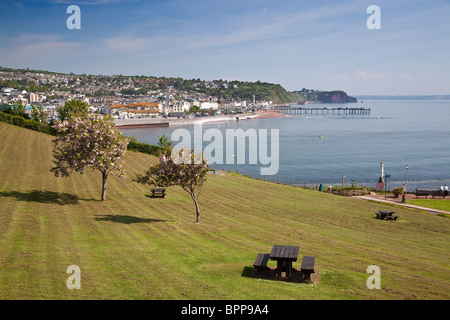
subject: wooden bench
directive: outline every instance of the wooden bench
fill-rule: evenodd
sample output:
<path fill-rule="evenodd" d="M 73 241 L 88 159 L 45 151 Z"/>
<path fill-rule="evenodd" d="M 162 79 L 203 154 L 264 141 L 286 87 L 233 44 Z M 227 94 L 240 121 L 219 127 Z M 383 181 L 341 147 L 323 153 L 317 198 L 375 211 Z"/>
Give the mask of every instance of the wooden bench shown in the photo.
<path fill-rule="evenodd" d="M 267 270 L 270 268 L 267 266 L 268 260 L 269 262 L 270 254 L 268 253 L 258 253 L 253 265 L 253 267 L 259 271 L 260 272 L 266 270 Z"/>
<path fill-rule="evenodd" d="M 416 196 L 417 199 L 420 196 L 424 196 L 427 198 L 428 196 L 432 196 L 433 199 L 435 196 L 439 196 L 445 198 L 445 194 L 440 190 L 419 189 L 417 189 L 413 192 Z"/>
<path fill-rule="evenodd" d="M 151 189 L 152 195 L 152 197 L 160 197 L 165 198 L 166 194 L 166 189 L 164 188 L 153 188 Z"/>
<path fill-rule="evenodd" d="M 312 280 L 310 278 L 311 273 L 314 273 L 315 257 L 307 256 L 303 256 L 301 266 L 301 271 L 303 274 L 303 279 L 304 281 L 308 281 Z"/>
<path fill-rule="evenodd" d="M 398 216 L 390 215 L 391 216 L 387 216 L 386 215 L 385 220 L 392 220 L 396 221 L 398 218 Z"/>

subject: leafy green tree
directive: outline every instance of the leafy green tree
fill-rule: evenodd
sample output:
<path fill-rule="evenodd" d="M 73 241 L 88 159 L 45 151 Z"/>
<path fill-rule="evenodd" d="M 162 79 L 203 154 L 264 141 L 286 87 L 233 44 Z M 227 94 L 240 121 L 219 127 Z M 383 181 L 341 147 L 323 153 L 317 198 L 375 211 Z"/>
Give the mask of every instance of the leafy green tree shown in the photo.
<path fill-rule="evenodd" d="M 60 107 L 56 108 L 57 113 L 58 111 L 60 121 L 63 121 L 68 120 L 72 117 L 79 117 L 84 116 L 88 114 L 88 107 L 89 107 L 87 103 L 77 100 L 68 100 L 63 107 Z"/>
<path fill-rule="evenodd" d="M 171 141 L 170 137 L 169 137 L 164 134 L 164 135 L 159 137 L 159 140 L 158 145 L 160 146 L 166 150 L 166 154 L 171 154 L 173 146 L 173 141 Z"/>
<path fill-rule="evenodd" d="M 3 112 L 6 113 L 13 115 L 22 117 L 26 119 L 29 119 L 29 117 L 27 113 L 24 111 L 26 110 L 24 105 L 18 102 L 16 102 L 9 105 L 5 104 L 4 107 Z"/>
<path fill-rule="evenodd" d="M 195 113 L 200 111 L 200 107 L 195 105 L 191 107 L 189 111 L 191 112 L 189 113 Z"/>
<path fill-rule="evenodd" d="M 31 119 L 42 123 L 43 121 L 44 123 L 44 117 L 45 115 L 44 110 L 42 106 L 38 106 L 32 105 L 31 108 Z"/>

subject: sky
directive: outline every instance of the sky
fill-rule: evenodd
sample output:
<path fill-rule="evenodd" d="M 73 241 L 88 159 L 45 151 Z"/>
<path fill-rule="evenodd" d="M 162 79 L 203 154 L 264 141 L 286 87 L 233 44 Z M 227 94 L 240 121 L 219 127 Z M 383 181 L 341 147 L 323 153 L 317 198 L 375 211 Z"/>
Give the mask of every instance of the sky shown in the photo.
<path fill-rule="evenodd" d="M 0 0 L 0 67 L 26 68 L 78 74 L 127 75 L 140 75 L 162 77 L 180 77 L 185 79 L 259 81 L 281 84 L 288 91 L 306 89 L 325 90 L 344 90 L 350 95 L 427 95 L 450 94 L 450 0 L 421 1 L 417 0 L 348 1 L 298 0 L 172 0 L 149 1 L 127 0 L 30 0 L 12 1 Z M 79 19 L 75 20 L 74 11 L 66 12 L 70 5 L 77 5 L 80 10 Z M 68 29 L 68 22 L 79 22 L 80 29 Z M 379 6 L 379 15 L 367 8 L 373 5 Z M 379 29 L 371 27 L 378 22 Z"/>

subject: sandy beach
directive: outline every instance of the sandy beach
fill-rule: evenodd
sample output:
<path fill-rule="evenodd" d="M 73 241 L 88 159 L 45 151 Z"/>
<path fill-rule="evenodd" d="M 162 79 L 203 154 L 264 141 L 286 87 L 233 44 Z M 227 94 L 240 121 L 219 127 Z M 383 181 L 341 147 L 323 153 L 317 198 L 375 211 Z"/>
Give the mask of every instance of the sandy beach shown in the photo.
<path fill-rule="evenodd" d="M 286 117 L 286 116 L 278 111 L 272 110 L 267 110 L 263 111 L 255 117 L 255 119 L 270 118 L 282 118 Z"/>

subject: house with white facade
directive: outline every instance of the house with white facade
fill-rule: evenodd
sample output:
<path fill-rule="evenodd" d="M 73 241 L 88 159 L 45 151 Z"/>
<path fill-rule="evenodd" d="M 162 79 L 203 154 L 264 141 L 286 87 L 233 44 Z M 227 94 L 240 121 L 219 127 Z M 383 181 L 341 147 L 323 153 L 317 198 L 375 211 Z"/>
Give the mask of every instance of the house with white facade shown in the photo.
<path fill-rule="evenodd" d="M 200 105 L 200 109 L 208 109 L 217 110 L 219 107 L 218 103 L 214 102 L 201 102 Z"/>

